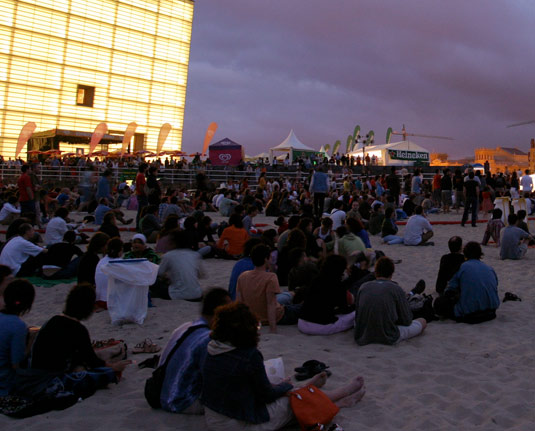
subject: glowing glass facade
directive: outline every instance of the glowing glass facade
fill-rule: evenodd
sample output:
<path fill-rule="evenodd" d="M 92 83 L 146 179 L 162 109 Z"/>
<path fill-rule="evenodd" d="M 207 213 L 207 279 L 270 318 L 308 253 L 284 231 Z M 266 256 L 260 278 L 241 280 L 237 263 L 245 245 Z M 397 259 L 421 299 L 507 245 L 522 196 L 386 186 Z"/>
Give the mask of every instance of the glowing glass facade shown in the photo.
<path fill-rule="evenodd" d="M 136 132 L 144 134 L 144 147 L 155 151 L 160 127 L 169 122 L 173 127 L 163 148 L 174 150 L 181 147 L 194 2 L 190 0 L 0 0 L 0 153 L 7 157 L 14 157 L 17 138 L 23 125 L 30 120 L 37 124 L 36 132 L 54 129 L 61 129 L 92 132 L 97 124 L 104 121 L 113 133 L 124 131 L 129 122 L 135 121 L 138 125 Z M 74 150 L 62 144 L 61 150 Z"/>

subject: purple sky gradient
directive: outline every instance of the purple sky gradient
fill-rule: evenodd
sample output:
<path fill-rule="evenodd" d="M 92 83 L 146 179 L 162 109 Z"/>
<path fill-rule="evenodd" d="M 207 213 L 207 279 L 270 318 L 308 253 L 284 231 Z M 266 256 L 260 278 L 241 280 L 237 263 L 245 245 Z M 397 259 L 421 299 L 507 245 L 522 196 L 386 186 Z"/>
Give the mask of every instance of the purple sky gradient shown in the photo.
<path fill-rule="evenodd" d="M 376 143 L 385 143 L 386 129 L 390 126 L 399 131 L 404 123 L 408 132 L 455 137 L 455 141 L 414 138 L 415 142 L 432 151 L 448 152 L 452 158 L 472 155 L 475 147 L 515 146 L 527 152 L 531 137 L 535 137 L 535 124 L 507 129 L 506 124 L 535 119 L 535 48 L 533 28 L 535 3 L 525 0 L 508 1 L 504 0 L 322 0 L 196 0 L 185 117 L 183 147 L 188 152 L 201 151 L 207 125 L 214 120 L 220 126 L 212 142 L 227 137 L 245 146 L 247 155 L 255 155 L 281 143 L 292 128 L 303 143 L 316 149 L 340 139 L 344 148 L 347 137 L 358 123 L 364 135 L 370 129 L 375 131 Z"/>

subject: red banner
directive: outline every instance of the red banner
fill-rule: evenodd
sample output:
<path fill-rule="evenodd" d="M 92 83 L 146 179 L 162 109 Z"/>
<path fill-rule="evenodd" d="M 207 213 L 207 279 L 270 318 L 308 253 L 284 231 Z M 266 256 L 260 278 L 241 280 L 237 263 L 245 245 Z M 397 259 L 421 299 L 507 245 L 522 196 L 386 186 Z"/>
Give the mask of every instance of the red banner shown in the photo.
<path fill-rule="evenodd" d="M 96 148 L 96 147 L 100 142 L 103 136 L 107 133 L 108 129 L 108 127 L 106 123 L 102 122 L 97 125 L 92 135 L 90 143 L 89 155 L 90 157 Z"/>
<path fill-rule="evenodd" d="M 208 126 L 206 133 L 203 148 L 202 155 L 205 156 L 208 149 L 209 144 L 214 135 L 217 130 L 218 126 L 217 123 L 213 122 Z"/>
<path fill-rule="evenodd" d="M 36 123 L 32 122 L 27 122 L 22 128 L 18 138 L 16 151 L 15 155 L 15 159 L 17 157 L 31 137 L 36 128 Z"/>
<path fill-rule="evenodd" d="M 121 155 L 124 155 L 126 151 L 132 137 L 135 133 L 137 126 L 138 125 L 134 122 L 130 122 L 132 123 L 129 123 L 125 131 L 122 144 Z"/>

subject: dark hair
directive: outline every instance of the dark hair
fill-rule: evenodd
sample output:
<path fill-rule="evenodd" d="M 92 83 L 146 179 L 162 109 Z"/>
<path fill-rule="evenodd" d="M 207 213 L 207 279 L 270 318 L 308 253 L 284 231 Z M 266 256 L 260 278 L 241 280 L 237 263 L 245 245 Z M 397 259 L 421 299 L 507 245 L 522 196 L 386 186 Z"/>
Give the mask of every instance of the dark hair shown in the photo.
<path fill-rule="evenodd" d="M 80 320 L 84 320 L 90 317 L 93 312 L 96 296 L 95 289 L 89 284 L 83 283 L 85 284 L 79 284 L 73 287 L 68 294 L 63 313 L 67 316 Z"/>
<path fill-rule="evenodd" d="M 499 219 L 501 218 L 503 213 L 501 209 L 497 208 L 495 208 L 492 212 L 492 218 L 495 219 Z"/>
<path fill-rule="evenodd" d="M 480 259 L 483 255 L 483 253 L 481 247 L 479 243 L 474 241 L 471 241 L 466 244 L 463 250 L 464 255 L 467 260 L 472 259 Z"/>
<path fill-rule="evenodd" d="M 72 230 L 67 230 L 63 236 L 63 241 L 70 243 L 74 243 L 76 239 L 76 233 Z"/>
<path fill-rule="evenodd" d="M 258 207 L 254 205 L 248 205 L 246 209 L 246 212 L 248 215 L 258 211 Z"/>
<path fill-rule="evenodd" d="M 17 279 L 10 282 L 6 287 L 3 294 L 4 304 L 4 309 L 1 311 L 5 314 L 10 314 L 19 316 L 26 313 L 31 309 L 35 296 L 35 290 L 33 285 L 28 280 L 22 279 Z"/>
<path fill-rule="evenodd" d="M 300 217 L 296 215 L 293 215 L 289 217 L 288 222 L 288 229 L 291 230 L 298 226 L 298 225 L 300 221 Z"/>
<path fill-rule="evenodd" d="M 419 205 L 415 207 L 414 212 L 415 214 L 420 215 L 423 213 L 423 207 Z"/>
<path fill-rule="evenodd" d="M 333 223 L 333 220 L 329 217 L 324 217 L 321 221 L 321 225 L 324 226 L 328 227 L 332 227 Z"/>
<path fill-rule="evenodd" d="M 469 179 L 473 179 L 474 177 L 474 172 L 472 171 L 471 170 L 468 174 Z"/>
<path fill-rule="evenodd" d="M 175 249 L 192 249 L 192 244 L 189 235 L 184 231 L 179 229 L 175 229 L 169 233 L 170 238 L 173 244 Z"/>
<path fill-rule="evenodd" d="M 264 231 L 263 230 L 261 237 L 265 244 L 271 248 L 273 249 L 275 246 L 275 239 L 277 236 L 277 231 L 274 229 L 268 229 Z"/>
<path fill-rule="evenodd" d="M 4 279 L 12 273 L 12 269 L 9 267 L 5 265 L 0 265 L 0 285 L 4 280 Z"/>
<path fill-rule="evenodd" d="M 299 248 L 295 247 L 297 248 L 292 248 L 288 253 L 288 262 L 291 268 L 297 267 L 300 259 L 303 254 L 307 254 L 304 248 Z"/>
<path fill-rule="evenodd" d="M 451 253 L 455 253 L 461 251 L 462 247 L 462 238 L 458 236 L 454 236 L 449 239 L 448 243 L 448 247 Z"/>
<path fill-rule="evenodd" d="M 338 238 L 341 238 L 348 233 L 348 230 L 345 225 L 340 225 L 335 231 Z"/>
<path fill-rule="evenodd" d="M 276 220 L 274 222 L 275 225 L 281 227 L 279 226 L 283 226 L 285 222 L 285 217 L 283 216 L 278 216 Z"/>
<path fill-rule="evenodd" d="M 395 211 L 396 210 L 392 207 L 387 207 L 385 211 L 385 219 L 389 219 Z"/>
<path fill-rule="evenodd" d="M 348 229 L 351 233 L 357 234 L 364 228 L 361 222 L 358 220 L 354 218 L 350 218 L 346 219 L 345 223 Z"/>
<path fill-rule="evenodd" d="M 231 301 L 230 293 L 225 289 L 219 288 L 212 288 L 204 295 L 202 303 L 201 314 L 205 316 L 213 316 L 216 309 L 220 306 L 225 305 Z"/>
<path fill-rule="evenodd" d="M 102 232 L 98 232 L 92 237 L 91 238 L 87 247 L 87 253 L 91 253 L 98 254 L 106 245 L 109 239 L 110 239 L 109 235 L 106 234 Z"/>
<path fill-rule="evenodd" d="M 194 217 L 190 216 L 188 216 L 184 221 L 184 229 L 187 230 L 194 230 L 195 228 L 195 223 L 197 223 L 197 221 Z"/>
<path fill-rule="evenodd" d="M 20 225 L 18 229 L 18 234 L 21 236 L 25 235 L 27 232 L 33 228 L 31 224 L 29 223 L 24 223 Z"/>
<path fill-rule="evenodd" d="M 326 285 L 325 281 L 329 280 L 331 282 L 340 282 L 343 274 L 347 266 L 347 262 L 344 256 L 337 255 L 332 254 L 327 257 L 323 262 L 320 268 L 320 273 L 319 277 L 323 280 L 324 287 L 330 288 L 333 284 Z"/>
<path fill-rule="evenodd" d="M 389 278 L 393 275 L 395 268 L 393 261 L 389 257 L 383 256 L 376 261 L 375 268 L 375 273 L 376 277 Z"/>
<path fill-rule="evenodd" d="M 243 228 L 243 224 L 242 219 L 240 215 L 236 213 L 235 213 L 231 215 L 229 219 L 229 225 L 232 225 L 236 227 L 237 228 Z"/>
<path fill-rule="evenodd" d="M 26 164 L 21 167 L 21 172 L 23 173 L 27 172 L 28 168 L 29 170 L 29 165 Z"/>
<path fill-rule="evenodd" d="M 107 243 L 106 247 L 107 251 L 107 255 L 112 258 L 118 258 L 121 251 L 122 251 L 123 247 L 123 242 L 120 238 L 116 237 L 115 238 L 111 238 Z"/>
<path fill-rule="evenodd" d="M 115 220 L 116 218 L 116 216 L 114 212 L 113 211 L 109 211 L 104 215 L 103 220 L 103 224 L 105 223 L 110 224 L 114 218 Z"/>
<path fill-rule="evenodd" d="M 255 267 L 259 267 L 265 264 L 265 259 L 269 257 L 271 252 L 270 248 L 266 245 L 262 243 L 257 245 L 252 248 L 250 257 Z"/>
<path fill-rule="evenodd" d="M 508 224 L 512 226 L 513 225 L 515 225 L 518 220 L 518 219 L 517 215 L 512 213 L 508 215 Z"/>
<path fill-rule="evenodd" d="M 296 247 L 301 248 L 306 248 L 306 244 L 307 242 L 306 237 L 303 231 L 297 228 L 294 228 L 289 232 L 285 246 L 289 249 L 289 250 Z"/>
<path fill-rule="evenodd" d="M 69 211 L 67 208 L 63 207 L 59 207 L 54 214 L 55 217 L 67 218 L 68 214 L 69 216 Z"/>
<path fill-rule="evenodd" d="M 153 214 L 158 211 L 159 207 L 156 205 L 149 205 L 150 206 L 146 207 L 147 209 L 146 214 Z"/>
<path fill-rule="evenodd" d="M 304 232 L 309 225 L 313 224 L 313 219 L 312 219 L 308 217 L 302 217 L 298 224 L 298 228 Z"/>
<path fill-rule="evenodd" d="M 10 195 L 8 198 L 8 203 L 13 204 L 15 204 L 17 201 L 17 197 L 13 195 Z"/>
<path fill-rule="evenodd" d="M 251 252 L 253 248 L 257 245 L 262 243 L 261 239 L 257 237 L 253 237 L 255 238 L 251 238 L 245 242 L 243 252 L 243 257 L 250 257 Z"/>
<path fill-rule="evenodd" d="M 143 173 L 147 169 L 148 165 L 147 163 L 144 163 L 140 164 L 138 168 L 138 172 Z"/>
<path fill-rule="evenodd" d="M 216 309 L 212 326 L 211 339 L 230 344 L 238 348 L 251 348 L 258 346 L 259 336 L 257 327 L 258 323 L 256 316 L 252 313 L 247 305 L 237 302 L 221 306 Z"/>
<path fill-rule="evenodd" d="M 163 224 L 162 228 L 160 232 L 159 237 L 160 238 L 168 234 L 173 230 L 178 228 L 179 226 L 179 219 L 178 215 L 174 214 L 169 214 L 166 218 Z"/>
<path fill-rule="evenodd" d="M 516 213 L 518 218 L 518 221 L 522 221 L 526 216 L 527 215 L 526 211 L 521 209 L 522 210 L 520 210 Z"/>

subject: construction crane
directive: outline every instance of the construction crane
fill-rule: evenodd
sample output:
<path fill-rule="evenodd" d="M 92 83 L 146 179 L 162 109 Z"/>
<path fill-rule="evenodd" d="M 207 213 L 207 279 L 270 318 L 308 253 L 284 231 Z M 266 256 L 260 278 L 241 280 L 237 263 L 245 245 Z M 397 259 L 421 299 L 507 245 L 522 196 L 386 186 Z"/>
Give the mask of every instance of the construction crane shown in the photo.
<path fill-rule="evenodd" d="M 506 126 L 506 128 L 508 128 L 520 126 L 524 125 L 531 124 L 535 123 L 535 120 L 529 120 L 531 121 L 526 121 L 513 124 Z"/>

